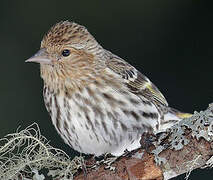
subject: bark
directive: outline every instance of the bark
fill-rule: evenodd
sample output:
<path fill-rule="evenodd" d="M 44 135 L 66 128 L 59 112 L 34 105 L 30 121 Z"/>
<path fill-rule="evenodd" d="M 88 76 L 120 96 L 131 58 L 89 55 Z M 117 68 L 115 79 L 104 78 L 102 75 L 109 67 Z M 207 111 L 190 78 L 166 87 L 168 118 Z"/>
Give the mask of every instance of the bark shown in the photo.
<path fill-rule="evenodd" d="M 213 106 L 211 103 L 206 111 L 195 112 L 191 118 L 184 119 L 170 129 L 166 132 L 157 135 L 151 144 L 146 145 L 145 149 L 140 149 L 131 153 L 130 157 L 125 156 L 120 158 L 113 164 L 115 171 L 106 170 L 103 164 L 96 169 L 87 169 L 86 179 L 90 180 L 91 179 L 102 180 L 106 179 L 123 180 L 134 180 L 139 179 L 143 180 L 154 179 L 169 179 L 185 173 L 187 178 L 189 177 L 191 171 L 198 168 L 212 167 L 213 161 Z M 75 180 L 85 179 L 85 173 L 81 172 L 74 177 Z M 143 146 L 147 138 L 147 135 L 142 135 Z M 91 164 L 94 160 L 88 160 L 85 164 Z"/>

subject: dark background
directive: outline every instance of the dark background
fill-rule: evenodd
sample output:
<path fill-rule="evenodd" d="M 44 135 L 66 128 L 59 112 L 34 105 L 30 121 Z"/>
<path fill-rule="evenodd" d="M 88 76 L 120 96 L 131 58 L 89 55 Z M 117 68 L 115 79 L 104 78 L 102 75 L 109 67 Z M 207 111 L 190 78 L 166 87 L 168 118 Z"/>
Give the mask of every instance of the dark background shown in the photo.
<path fill-rule="evenodd" d="M 1 1 L 0 12 L 0 114 L 0 137 L 13 132 L 14 132 L 20 124 L 23 128 L 35 122 L 39 124 L 42 133 L 51 141 L 51 145 L 61 148 L 71 155 L 73 155 L 73 151 L 66 145 L 62 141 L 57 134 L 52 124 L 44 106 L 42 95 L 42 83 L 39 72 L 39 65 L 35 64 L 27 64 L 23 62 L 36 52 L 39 48 L 41 40 L 44 34 L 52 25 L 61 20 L 70 20 L 75 21 L 87 27 L 90 32 L 95 36 L 102 46 L 123 58 L 129 62 L 146 75 L 156 84 L 167 99 L 171 106 L 186 112 L 191 112 L 203 110 L 213 101 L 212 95 L 213 87 L 212 78 L 213 34 L 213 15 L 212 6 L 205 1 L 181 0 L 116 0 L 99 1 L 101 0 L 85 1 L 81 0 L 77 1 L 66 0 L 50 1 L 37 0 L 35 1 L 19 0 L 17 1 L 5 0 Z M 207 171 L 197 171 L 192 173 L 191 179 L 198 179 L 202 178 L 211 179 L 212 170 Z"/>

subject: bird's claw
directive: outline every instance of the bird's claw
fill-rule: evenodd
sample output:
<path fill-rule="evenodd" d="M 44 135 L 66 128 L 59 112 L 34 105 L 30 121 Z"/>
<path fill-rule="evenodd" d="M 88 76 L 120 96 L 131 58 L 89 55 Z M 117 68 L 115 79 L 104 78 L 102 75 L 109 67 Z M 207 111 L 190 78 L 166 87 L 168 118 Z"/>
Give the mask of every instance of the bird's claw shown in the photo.
<path fill-rule="evenodd" d="M 113 166 L 111 165 L 120 157 L 110 157 L 109 159 L 109 156 L 106 160 L 105 158 L 103 164 L 105 165 L 104 168 L 105 169 L 107 169 L 111 171 L 115 171 L 116 168 Z"/>

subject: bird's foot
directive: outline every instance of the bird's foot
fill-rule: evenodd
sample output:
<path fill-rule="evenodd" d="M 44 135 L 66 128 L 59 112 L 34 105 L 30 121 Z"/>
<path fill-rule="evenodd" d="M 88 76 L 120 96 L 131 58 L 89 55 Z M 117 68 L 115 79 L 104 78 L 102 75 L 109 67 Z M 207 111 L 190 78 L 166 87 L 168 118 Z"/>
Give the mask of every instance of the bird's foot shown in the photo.
<path fill-rule="evenodd" d="M 96 161 L 91 165 L 87 165 L 87 168 L 96 169 L 102 165 L 104 161 L 104 156 L 98 156 L 100 157 L 93 156 L 92 159 L 92 161 Z"/>
<path fill-rule="evenodd" d="M 94 164 L 88 168 L 95 169 L 101 166 L 102 164 L 104 167 L 104 169 L 109 169 L 107 170 L 115 171 L 115 167 L 111 165 L 120 157 L 115 157 L 110 154 L 106 154 L 104 155 L 99 157 L 95 157 L 96 161 L 95 164 Z"/>
<path fill-rule="evenodd" d="M 125 150 L 124 154 L 120 156 L 112 156 L 112 155 L 108 153 L 102 156 L 96 157 L 94 157 L 96 160 L 95 164 L 94 164 L 88 168 L 90 168 L 95 169 L 101 166 L 102 165 L 104 165 L 104 169 L 112 171 L 115 171 L 116 169 L 116 167 L 111 165 L 114 163 L 122 157 L 131 157 L 132 155 L 132 153 L 127 150 Z"/>
<path fill-rule="evenodd" d="M 104 169 L 107 169 L 111 171 L 115 171 L 117 169 L 113 166 L 112 165 L 113 163 L 119 159 L 119 157 L 106 157 L 108 158 L 104 159 L 103 163 L 104 165 Z"/>

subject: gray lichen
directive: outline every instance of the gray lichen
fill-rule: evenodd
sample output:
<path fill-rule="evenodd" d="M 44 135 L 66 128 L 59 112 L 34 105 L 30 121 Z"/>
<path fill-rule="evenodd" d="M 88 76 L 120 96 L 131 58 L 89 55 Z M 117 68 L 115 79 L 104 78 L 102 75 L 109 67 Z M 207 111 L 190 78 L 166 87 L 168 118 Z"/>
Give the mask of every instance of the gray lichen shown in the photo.
<path fill-rule="evenodd" d="M 0 179 L 5 180 L 12 179 L 10 180 L 21 179 L 27 179 L 27 177 L 31 177 L 31 179 L 38 180 L 42 179 L 44 177 L 37 172 L 43 168 L 47 168 L 50 172 L 48 174 L 54 178 L 61 179 L 72 179 L 73 175 L 81 166 L 81 158 L 76 157 L 72 161 L 66 153 L 59 149 L 53 148 L 49 143 L 44 136 L 41 135 L 38 125 L 35 123 L 25 129 L 9 135 L 5 136 L 6 137 L 0 140 Z"/>
<path fill-rule="evenodd" d="M 205 111 L 201 111 L 200 113 L 196 112 L 194 114 L 188 121 L 184 120 L 183 125 L 192 130 L 192 137 L 195 137 L 198 141 L 201 137 L 208 141 L 212 141 L 213 139 L 213 115 L 212 110 L 213 112 L 213 107 L 211 104 L 208 109 Z"/>
<path fill-rule="evenodd" d="M 163 158 L 158 155 L 164 150 L 169 149 L 176 150 L 176 151 L 181 149 L 190 142 L 186 137 L 186 133 L 185 135 L 186 130 L 190 131 L 193 138 L 196 138 L 198 141 L 201 137 L 208 141 L 212 141 L 213 139 L 213 104 L 210 104 L 207 110 L 199 112 L 194 112 L 194 115 L 189 118 L 184 119 L 180 121 L 180 122 L 169 129 L 165 133 L 159 134 L 157 141 L 154 143 L 155 147 L 155 149 L 151 152 L 154 154 L 155 158 L 155 162 L 159 165 L 166 162 L 166 159 Z"/>

